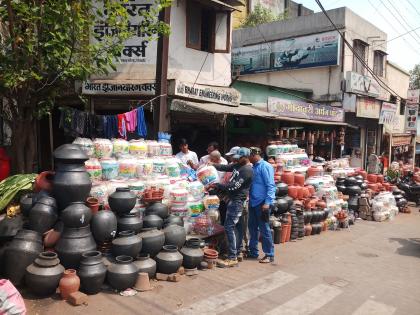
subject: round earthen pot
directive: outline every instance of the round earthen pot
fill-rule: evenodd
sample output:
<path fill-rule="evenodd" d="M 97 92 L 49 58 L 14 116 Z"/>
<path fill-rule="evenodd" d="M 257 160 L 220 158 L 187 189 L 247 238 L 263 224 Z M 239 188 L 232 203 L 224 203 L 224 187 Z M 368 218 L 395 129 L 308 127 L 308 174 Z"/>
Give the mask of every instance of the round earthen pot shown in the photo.
<path fill-rule="evenodd" d="M 320 200 L 316 203 L 316 207 L 321 209 L 325 209 L 326 207 L 326 202 L 322 200 Z"/>
<path fill-rule="evenodd" d="M 309 191 L 309 192 L 312 197 L 315 193 L 315 189 L 314 186 L 310 185 L 305 185 L 305 186 Z"/>
<path fill-rule="evenodd" d="M 359 173 L 358 174 L 362 176 L 365 181 L 367 178 L 367 172 L 363 170 L 361 170 L 357 172 Z"/>
<path fill-rule="evenodd" d="M 295 186 L 297 189 L 297 199 L 302 199 L 304 198 L 304 194 L 303 187 L 299 186 Z"/>
<path fill-rule="evenodd" d="M 293 185 L 289 185 L 288 188 L 288 194 L 291 198 L 296 199 L 297 199 L 298 195 L 298 187 Z"/>
<path fill-rule="evenodd" d="M 78 291 L 80 287 L 80 280 L 76 273 L 76 270 L 72 269 L 67 269 L 66 271 L 65 269 L 63 276 L 60 281 L 59 284 L 60 294 L 62 298 L 62 299 L 66 300 L 69 296 L 70 294 Z"/>
<path fill-rule="evenodd" d="M 281 180 L 285 183 L 290 186 L 290 185 L 294 185 L 294 175 L 291 171 L 285 170 L 284 170 L 281 177 Z"/>
<path fill-rule="evenodd" d="M 303 196 L 303 198 L 309 198 L 311 195 L 308 188 L 306 187 L 301 187 L 302 192 Z"/>
<path fill-rule="evenodd" d="M 298 172 L 297 172 L 295 173 L 294 174 L 294 181 L 295 185 L 304 186 L 305 181 L 305 177 L 302 173 Z"/>
<path fill-rule="evenodd" d="M 384 176 L 382 175 L 377 175 L 377 183 L 381 183 L 381 185 L 384 181 Z"/>
<path fill-rule="evenodd" d="M 377 175 L 375 174 L 367 174 L 367 179 L 369 183 L 373 184 L 377 182 Z"/>

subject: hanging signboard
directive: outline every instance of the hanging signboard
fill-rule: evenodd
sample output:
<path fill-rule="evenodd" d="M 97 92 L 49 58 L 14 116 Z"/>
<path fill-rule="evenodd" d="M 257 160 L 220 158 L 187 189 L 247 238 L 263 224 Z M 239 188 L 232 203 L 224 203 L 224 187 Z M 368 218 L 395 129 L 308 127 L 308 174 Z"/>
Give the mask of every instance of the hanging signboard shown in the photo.
<path fill-rule="evenodd" d="M 189 83 L 183 82 L 176 80 L 171 80 L 169 86 L 169 95 L 173 95 L 187 98 L 216 103 L 228 105 L 233 106 L 239 106 L 241 97 L 240 92 L 233 88 L 228 88 L 211 86 Z"/>
<path fill-rule="evenodd" d="M 156 88 L 155 83 L 133 84 L 131 83 L 98 83 L 89 81 L 85 81 L 82 85 L 82 94 L 89 95 L 155 95 L 155 90 Z"/>
<path fill-rule="evenodd" d="M 302 101 L 282 99 L 273 97 L 268 97 L 268 112 L 279 116 L 286 117 L 300 118 L 307 119 L 318 121 L 344 122 L 344 110 L 341 108 L 337 108 L 326 105 L 307 103 Z"/>
<path fill-rule="evenodd" d="M 285 39 L 243 47 L 234 48 L 232 51 L 232 70 L 239 73 L 240 75 L 294 69 L 310 68 L 324 66 L 339 65 L 340 39 L 338 32 L 334 31 L 311 35 Z"/>
<path fill-rule="evenodd" d="M 346 74 L 346 92 L 364 95 L 375 97 L 378 97 L 381 93 L 381 89 L 379 84 L 372 78 L 368 76 L 362 75 L 356 72 L 348 71 Z"/>
<path fill-rule="evenodd" d="M 407 104 L 420 104 L 420 89 L 415 89 L 417 90 L 408 90 L 407 97 Z"/>
<path fill-rule="evenodd" d="M 131 0 L 128 2 L 120 1 L 127 11 L 129 19 L 128 20 L 128 28 L 134 35 L 125 41 L 119 57 L 119 62 L 124 64 L 131 63 L 149 64 L 152 65 L 156 64 L 157 54 L 157 40 L 150 40 L 151 34 L 144 32 L 142 22 L 143 24 L 143 12 L 150 12 L 155 2 L 152 0 Z M 105 23 L 103 23 L 99 22 L 93 27 L 93 36 L 91 38 L 93 42 L 103 41 L 105 36 L 113 36 L 118 34 L 119 29 L 111 27 Z M 99 6 L 99 1 L 96 2 Z"/>
<path fill-rule="evenodd" d="M 379 124 L 384 124 L 391 125 L 393 122 L 394 121 L 397 110 L 397 105 L 392 103 L 383 102 L 382 105 L 379 120 Z"/>
<path fill-rule="evenodd" d="M 356 116 L 359 117 L 378 119 L 380 115 L 380 111 L 381 107 L 380 102 L 376 100 L 367 98 L 361 98 L 357 97 L 357 103 Z"/>
<path fill-rule="evenodd" d="M 417 123 L 418 109 L 418 105 L 416 104 L 408 104 L 406 105 L 405 116 L 405 131 L 408 132 L 416 131 L 417 129 Z"/>

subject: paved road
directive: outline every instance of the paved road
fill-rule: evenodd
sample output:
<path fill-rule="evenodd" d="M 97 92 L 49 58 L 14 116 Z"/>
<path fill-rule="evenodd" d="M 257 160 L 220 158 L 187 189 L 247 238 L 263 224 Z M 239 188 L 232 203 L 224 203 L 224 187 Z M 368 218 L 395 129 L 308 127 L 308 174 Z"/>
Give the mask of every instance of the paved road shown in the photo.
<path fill-rule="evenodd" d="M 243 262 L 236 268 L 211 270 L 199 273 L 195 278 L 184 277 L 180 283 L 153 282 L 154 290 L 150 292 L 140 293 L 133 297 L 124 297 L 108 292 L 89 297 L 89 306 L 73 307 L 57 298 L 41 300 L 27 300 L 28 314 L 149 314 L 259 314 L 272 315 L 292 314 L 389 315 L 393 314 L 410 315 L 420 314 L 420 214 L 414 207 L 411 214 L 401 214 L 393 221 L 379 223 L 375 222 L 359 221 L 349 229 L 335 232 L 329 231 L 318 236 L 312 236 L 296 242 L 284 244 L 276 247 L 276 265 L 262 265 L 252 261 Z"/>

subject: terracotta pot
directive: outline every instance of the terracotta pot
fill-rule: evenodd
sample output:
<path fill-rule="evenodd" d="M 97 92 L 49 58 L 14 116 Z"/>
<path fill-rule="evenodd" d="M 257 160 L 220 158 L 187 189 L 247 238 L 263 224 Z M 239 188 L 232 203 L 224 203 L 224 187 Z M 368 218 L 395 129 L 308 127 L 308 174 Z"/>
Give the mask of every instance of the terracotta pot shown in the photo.
<path fill-rule="evenodd" d="M 297 199 L 302 199 L 304 198 L 304 194 L 303 187 L 299 186 L 295 186 L 297 187 Z"/>
<path fill-rule="evenodd" d="M 310 211 L 311 209 L 311 204 L 312 206 L 311 200 L 312 199 L 308 198 L 304 200 L 304 205 L 306 210 Z"/>
<path fill-rule="evenodd" d="M 305 232 L 305 236 L 310 236 L 312 232 L 312 225 L 310 224 L 308 224 L 304 226 Z"/>
<path fill-rule="evenodd" d="M 53 248 L 60 238 L 61 234 L 61 232 L 53 229 L 50 229 L 50 230 L 44 233 L 44 237 L 43 242 L 45 248 Z"/>
<path fill-rule="evenodd" d="M 46 171 L 42 172 L 36 177 L 34 187 L 34 191 L 37 192 L 44 190 L 50 192 L 52 191 L 53 185 L 54 172 L 52 171 Z"/>
<path fill-rule="evenodd" d="M 286 227 L 287 225 L 287 231 L 286 242 L 289 242 L 290 241 L 291 233 L 291 224 L 287 224 Z"/>
<path fill-rule="evenodd" d="M 297 199 L 298 195 L 298 187 L 293 185 L 289 185 L 288 188 L 288 194 L 291 198 L 296 199 Z"/>
<path fill-rule="evenodd" d="M 377 183 L 383 183 L 384 181 L 384 176 L 382 175 L 377 175 Z"/>
<path fill-rule="evenodd" d="M 322 209 L 326 208 L 326 206 L 327 206 L 325 201 L 321 200 L 319 200 L 318 202 L 317 200 L 316 206 L 317 208 L 321 208 Z"/>
<path fill-rule="evenodd" d="M 303 198 L 309 198 L 311 196 L 309 191 L 307 187 L 301 187 Z"/>
<path fill-rule="evenodd" d="M 315 190 L 314 186 L 310 185 L 305 185 L 305 186 L 308 190 L 310 194 L 310 196 L 313 196 L 315 194 Z"/>
<path fill-rule="evenodd" d="M 311 209 L 314 209 L 315 208 L 317 203 L 319 200 L 317 197 L 313 196 L 310 198 L 310 201 Z"/>
<path fill-rule="evenodd" d="M 285 170 L 284 170 L 282 174 L 281 179 L 284 183 L 288 184 L 289 186 L 294 184 L 294 175 L 291 171 Z"/>
<path fill-rule="evenodd" d="M 314 166 L 314 165 L 309 168 L 308 169 L 307 174 L 308 172 L 308 177 L 315 176 L 323 176 L 324 174 L 324 170 L 322 166 Z"/>
<path fill-rule="evenodd" d="M 98 212 L 99 208 L 99 201 L 98 199 L 93 197 L 89 197 L 88 199 L 87 197 L 86 205 L 91 209 L 92 215 L 94 215 Z"/>
<path fill-rule="evenodd" d="M 63 276 L 60 281 L 59 284 L 60 294 L 62 298 L 62 299 L 66 300 L 70 294 L 78 291 L 80 287 L 80 280 L 76 273 L 76 270 L 72 269 L 67 269 L 66 271 L 65 269 Z"/>
<path fill-rule="evenodd" d="M 295 173 L 294 174 L 294 181 L 295 185 L 304 186 L 305 181 L 305 177 L 302 173 L 298 172 L 297 172 Z"/>
<path fill-rule="evenodd" d="M 378 185 L 375 183 L 369 183 L 368 185 L 368 189 L 371 189 L 373 191 L 377 191 L 378 189 Z"/>
<path fill-rule="evenodd" d="M 285 225 L 282 225 L 281 232 L 281 238 L 280 243 L 285 243 L 287 238 L 287 233 L 288 231 L 287 224 L 283 224 Z"/>
<path fill-rule="evenodd" d="M 375 174 L 367 174 L 367 179 L 369 183 L 373 184 L 377 182 L 377 175 Z"/>

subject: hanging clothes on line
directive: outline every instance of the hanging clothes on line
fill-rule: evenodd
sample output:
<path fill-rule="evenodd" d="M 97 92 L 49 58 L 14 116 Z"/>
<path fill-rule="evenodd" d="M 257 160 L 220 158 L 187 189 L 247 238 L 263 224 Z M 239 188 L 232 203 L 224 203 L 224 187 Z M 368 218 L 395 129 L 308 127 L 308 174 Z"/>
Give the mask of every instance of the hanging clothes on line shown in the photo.
<path fill-rule="evenodd" d="M 137 110 L 137 134 L 141 137 L 145 138 L 147 135 L 147 130 L 146 121 L 144 115 L 144 109 L 143 107 L 139 107 Z"/>

